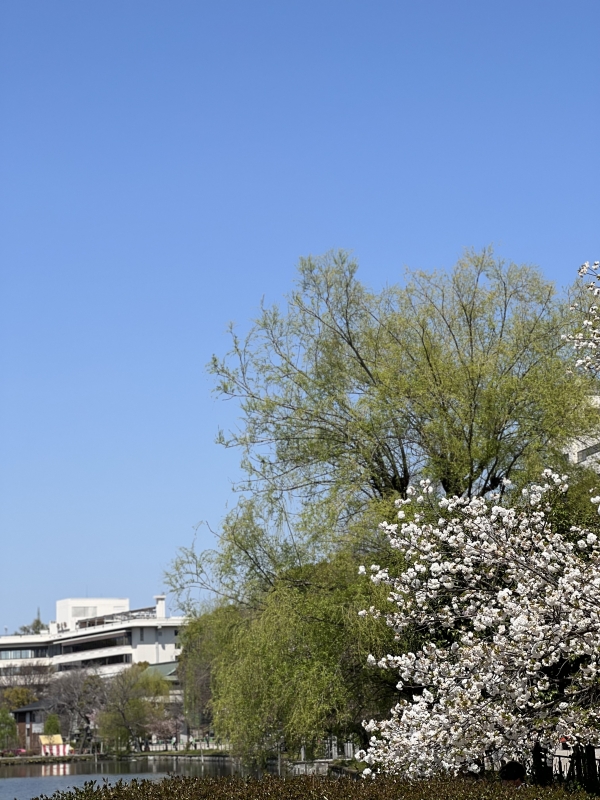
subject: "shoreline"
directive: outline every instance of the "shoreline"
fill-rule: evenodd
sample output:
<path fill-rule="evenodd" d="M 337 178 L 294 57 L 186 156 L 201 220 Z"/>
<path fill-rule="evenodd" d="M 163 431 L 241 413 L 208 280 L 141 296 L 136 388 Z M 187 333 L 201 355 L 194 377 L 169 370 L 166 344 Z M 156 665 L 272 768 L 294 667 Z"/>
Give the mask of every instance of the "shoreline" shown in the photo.
<path fill-rule="evenodd" d="M 92 754 L 71 754 L 63 756 L 44 756 L 40 755 L 0 757 L 0 766 L 12 766 L 28 764 L 50 764 L 83 762 L 88 761 L 99 762 L 120 761 L 125 762 L 143 759 L 165 758 L 202 761 L 216 759 L 233 758 L 229 753 L 221 751 L 206 752 L 200 751 L 174 751 L 157 751 L 133 753 L 126 755 Z"/>

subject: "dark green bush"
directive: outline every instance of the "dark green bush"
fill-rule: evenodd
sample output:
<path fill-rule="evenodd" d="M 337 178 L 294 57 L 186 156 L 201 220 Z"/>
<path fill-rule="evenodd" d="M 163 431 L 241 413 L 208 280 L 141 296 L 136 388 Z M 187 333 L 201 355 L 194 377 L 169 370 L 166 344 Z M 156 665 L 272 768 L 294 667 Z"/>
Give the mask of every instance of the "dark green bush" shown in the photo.
<path fill-rule="evenodd" d="M 374 781 L 310 777 L 246 779 L 171 777 L 159 782 L 146 780 L 127 783 L 121 781 L 114 785 L 99 785 L 93 780 L 81 788 L 53 794 L 51 800 L 585 800 L 590 796 L 581 790 L 567 793 L 562 787 L 543 788 L 523 785 L 518 791 L 510 787 L 504 787 L 497 782 L 447 780 L 406 783 L 399 780 L 379 778 Z M 44 795 L 33 800 L 48 800 Z"/>

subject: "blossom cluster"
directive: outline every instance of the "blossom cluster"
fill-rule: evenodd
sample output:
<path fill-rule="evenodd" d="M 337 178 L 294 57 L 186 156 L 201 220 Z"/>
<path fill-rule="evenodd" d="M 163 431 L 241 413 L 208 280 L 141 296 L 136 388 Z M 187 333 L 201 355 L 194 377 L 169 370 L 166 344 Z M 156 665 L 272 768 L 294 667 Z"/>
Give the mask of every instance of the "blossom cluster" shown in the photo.
<path fill-rule="evenodd" d="M 400 637 L 408 630 L 424 643 L 419 651 L 368 659 L 372 667 L 398 671 L 400 699 L 387 720 L 364 722 L 372 736 L 368 750 L 361 755 L 368 764 L 367 771 L 400 772 L 407 777 L 428 777 L 437 773 L 479 769 L 484 760 L 520 757 L 537 740 L 549 746 L 563 738 L 573 743 L 600 741 L 600 540 L 593 531 L 574 527 L 564 535 L 552 529 L 551 512 L 554 498 L 567 490 L 566 477 L 546 469 L 541 483 L 525 489 L 513 507 L 506 507 L 498 493 L 485 498 L 437 498 L 426 480 L 399 502 L 399 523 L 383 525 L 392 547 L 402 551 L 406 567 L 397 578 L 375 564 L 371 568 L 371 581 L 389 585 L 392 608 L 386 619 Z M 591 501 L 600 505 L 600 495 Z"/>
<path fill-rule="evenodd" d="M 600 368 L 600 316 L 598 302 L 596 298 L 600 297 L 600 262 L 596 261 L 591 265 L 587 261 L 579 268 L 579 277 L 591 276 L 592 280 L 586 287 L 594 299 L 591 305 L 587 308 L 583 322 L 583 330 L 573 335 L 564 334 L 562 338 L 573 343 L 574 350 L 583 351 L 580 358 L 576 361 L 576 365 L 596 373 Z M 579 310 L 578 306 L 574 306 L 572 310 Z"/>

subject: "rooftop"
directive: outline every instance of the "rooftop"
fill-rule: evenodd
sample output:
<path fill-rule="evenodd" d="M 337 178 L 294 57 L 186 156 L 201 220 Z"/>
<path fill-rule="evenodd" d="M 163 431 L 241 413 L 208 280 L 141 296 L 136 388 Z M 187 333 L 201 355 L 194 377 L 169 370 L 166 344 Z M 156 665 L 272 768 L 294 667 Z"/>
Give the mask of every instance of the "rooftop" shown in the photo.
<path fill-rule="evenodd" d="M 157 619 L 157 611 L 156 606 L 144 608 L 92 617 L 79 620 L 76 623 L 77 629 L 81 629 L 110 624 L 117 622 L 123 622 L 132 620 L 147 619 Z"/>

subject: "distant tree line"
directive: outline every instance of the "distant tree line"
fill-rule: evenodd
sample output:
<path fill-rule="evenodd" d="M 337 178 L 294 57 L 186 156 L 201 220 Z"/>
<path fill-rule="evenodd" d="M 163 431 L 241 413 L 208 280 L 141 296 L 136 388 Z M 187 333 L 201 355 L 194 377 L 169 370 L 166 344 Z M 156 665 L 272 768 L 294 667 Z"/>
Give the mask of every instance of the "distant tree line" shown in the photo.
<path fill-rule="evenodd" d="M 170 740 L 182 722 L 182 711 L 176 699 L 170 698 L 170 685 L 163 677 L 148 670 L 148 663 L 142 662 L 131 666 L 112 676 L 100 676 L 95 670 L 78 668 L 56 674 L 47 669 L 15 673 L 12 677 L 12 685 L 4 685 L 0 690 L 0 750 L 15 745 L 17 732 L 11 713 L 41 699 L 47 713 L 44 733 L 59 733 L 79 751 L 89 749 L 95 741 L 102 740 L 106 748 L 118 751 L 142 750 L 153 736 Z"/>

